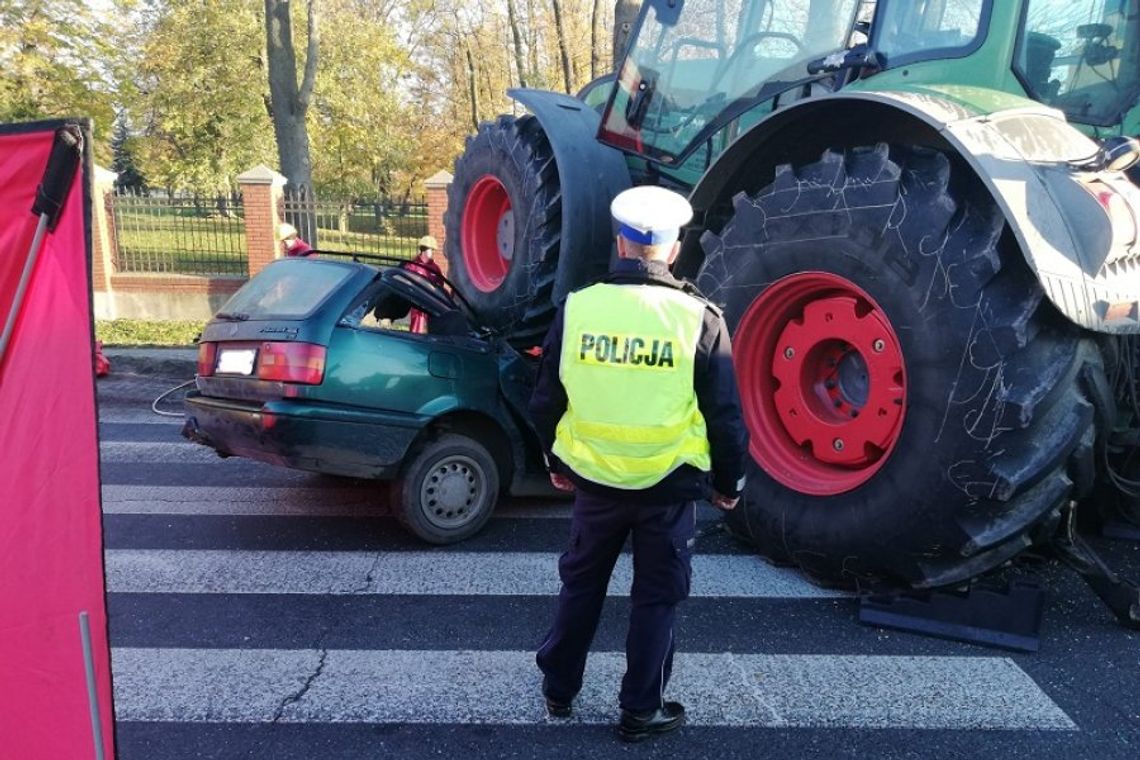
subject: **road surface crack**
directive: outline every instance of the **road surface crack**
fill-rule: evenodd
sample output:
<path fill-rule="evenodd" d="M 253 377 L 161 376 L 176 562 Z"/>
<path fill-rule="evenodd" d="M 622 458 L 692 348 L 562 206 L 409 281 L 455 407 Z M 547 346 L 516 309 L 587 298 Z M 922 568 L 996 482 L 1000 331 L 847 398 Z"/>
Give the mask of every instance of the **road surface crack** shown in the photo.
<path fill-rule="evenodd" d="M 325 667 L 328 655 L 328 649 L 321 648 L 319 660 L 315 669 L 306 679 L 299 689 L 285 698 L 277 708 L 271 722 L 275 724 L 279 722 L 283 716 L 285 711 L 289 706 L 297 703 L 302 700 L 316 680 L 322 673 Z"/>
<path fill-rule="evenodd" d="M 375 579 L 375 575 L 382 557 L 382 553 L 378 552 L 374 555 L 371 564 L 361 585 L 350 590 L 349 594 L 361 594 L 369 592 L 372 588 Z"/>

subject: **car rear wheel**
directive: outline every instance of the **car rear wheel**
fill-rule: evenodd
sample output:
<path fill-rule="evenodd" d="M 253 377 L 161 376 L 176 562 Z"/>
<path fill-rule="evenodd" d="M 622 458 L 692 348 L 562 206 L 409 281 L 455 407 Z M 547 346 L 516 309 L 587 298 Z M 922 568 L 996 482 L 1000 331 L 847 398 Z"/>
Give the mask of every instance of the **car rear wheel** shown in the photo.
<path fill-rule="evenodd" d="M 1093 484 L 1096 401 L 1089 381 L 1102 383 L 1103 368 L 1098 347 L 1053 308 L 1016 247 L 1003 233 L 1003 216 L 987 193 L 965 176 L 953 178 L 951 160 L 940 151 L 882 145 L 827 153 L 813 165 L 778 168 L 773 184 L 754 196 L 737 195 L 733 214 L 719 235 L 705 234 L 706 257 L 697 285 L 722 307 L 733 335 L 734 359 L 752 454 L 743 504 L 728 515 L 729 526 L 772 558 L 793 562 L 822 582 L 844 585 L 885 582 L 926 588 L 954 584 L 991 569 L 1049 533 L 1059 517 L 1058 506 L 1087 492 Z"/>
<path fill-rule="evenodd" d="M 399 479 L 393 483 L 396 516 L 405 527 L 424 541 L 441 545 L 461 541 L 477 533 L 490 517 L 499 493 L 499 474 L 494 460 L 485 447 L 476 440 L 460 434 L 446 434 L 426 443 L 406 461 Z"/>

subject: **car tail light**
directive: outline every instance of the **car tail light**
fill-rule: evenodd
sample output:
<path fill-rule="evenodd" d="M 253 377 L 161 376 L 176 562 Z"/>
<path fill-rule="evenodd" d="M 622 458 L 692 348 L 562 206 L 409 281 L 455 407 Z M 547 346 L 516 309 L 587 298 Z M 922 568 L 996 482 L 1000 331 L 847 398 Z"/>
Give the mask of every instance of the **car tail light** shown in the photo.
<path fill-rule="evenodd" d="M 217 344 L 212 342 L 203 342 L 199 344 L 197 364 L 197 375 L 203 377 L 208 377 L 213 375 L 216 362 L 217 350 Z"/>
<path fill-rule="evenodd" d="M 305 343 L 267 342 L 261 344 L 257 374 L 259 379 L 284 382 L 317 385 L 322 382 L 325 366 L 326 350 L 324 346 Z"/>

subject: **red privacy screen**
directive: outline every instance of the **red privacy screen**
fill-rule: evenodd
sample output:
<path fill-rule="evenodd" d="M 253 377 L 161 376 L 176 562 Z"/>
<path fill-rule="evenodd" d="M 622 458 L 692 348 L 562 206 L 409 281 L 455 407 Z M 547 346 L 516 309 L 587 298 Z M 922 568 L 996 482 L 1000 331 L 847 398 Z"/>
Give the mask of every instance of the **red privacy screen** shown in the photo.
<path fill-rule="evenodd" d="M 103 571 L 97 428 L 94 389 L 88 241 L 89 194 L 85 191 L 90 166 L 85 164 L 75 176 L 53 231 L 46 233 L 0 364 L 0 757 L 66 759 L 98 757 L 96 736 L 102 735 L 102 757 L 113 757 L 111 682 Z M 60 122 L 0 126 L 0 321 L 7 322 L 38 222 L 32 210 Z M 79 617 L 85 611 L 89 620 L 91 656 L 86 659 Z"/>

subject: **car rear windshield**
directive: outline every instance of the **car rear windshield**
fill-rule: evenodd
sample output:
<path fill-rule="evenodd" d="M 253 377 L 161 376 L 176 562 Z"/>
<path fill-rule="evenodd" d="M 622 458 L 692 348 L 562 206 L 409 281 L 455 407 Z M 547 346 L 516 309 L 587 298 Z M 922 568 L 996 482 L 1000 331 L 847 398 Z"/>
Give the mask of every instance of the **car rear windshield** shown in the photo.
<path fill-rule="evenodd" d="M 284 259 L 272 264 L 254 277 L 232 296 L 218 313 L 217 317 L 243 320 L 269 318 L 305 318 L 317 309 L 323 301 L 351 276 L 353 268 L 337 262 L 308 259 Z"/>

